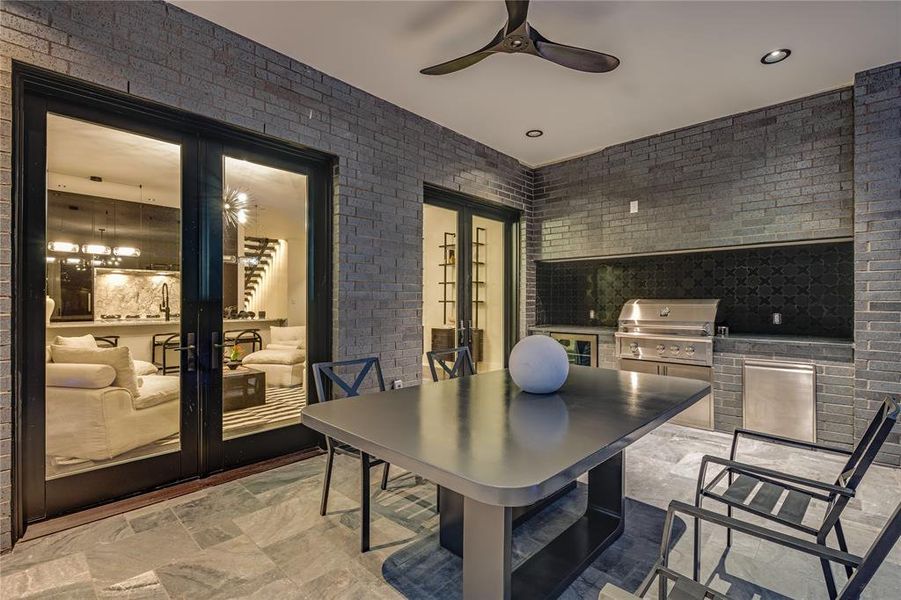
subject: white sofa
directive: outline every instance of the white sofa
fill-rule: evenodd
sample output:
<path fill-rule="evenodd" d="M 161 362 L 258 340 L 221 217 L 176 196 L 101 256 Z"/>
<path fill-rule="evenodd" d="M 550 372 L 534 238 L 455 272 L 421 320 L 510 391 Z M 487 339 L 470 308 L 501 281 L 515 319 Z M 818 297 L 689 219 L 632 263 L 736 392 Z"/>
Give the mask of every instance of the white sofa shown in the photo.
<path fill-rule="evenodd" d="M 287 387 L 303 386 L 306 362 L 306 353 L 305 349 L 306 333 L 305 326 L 278 327 L 274 326 L 270 328 L 270 343 L 263 349 L 247 355 L 242 361 L 244 365 L 266 373 L 266 386 Z"/>
<path fill-rule="evenodd" d="M 122 379 L 122 365 L 101 364 L 106 358 L 92 362 L 92 349 L 100 353 L 105 349 L 91 348 L 90 341 L 82 339 L 77 345 L 70 342 L 75 338 L 57 338 L 58 346 L 76 347 L 85 352 L 83 362 L 51 362 L 53 354 L 48 348 L 46 368 L 46 442 L 48 456 L 66 459 L 107 460 L 134 449 L 171 436 L 179 431 L 180 417 L 180 377 L 157 375 L 155 366 L 143 361 L 131 361 L 129 354 L 126 364 L 135 383 L 128 383 L 136 393 L 119 384 Z"/>

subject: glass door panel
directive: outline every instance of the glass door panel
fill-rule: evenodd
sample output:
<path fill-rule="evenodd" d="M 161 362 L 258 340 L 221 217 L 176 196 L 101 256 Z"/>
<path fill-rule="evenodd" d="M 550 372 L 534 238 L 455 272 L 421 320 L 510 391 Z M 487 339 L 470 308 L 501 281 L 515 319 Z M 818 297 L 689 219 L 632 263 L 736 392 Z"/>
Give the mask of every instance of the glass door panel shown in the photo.
<path fill-rule="evenodd" d="M 181 451 L 182 382 L 180 377 L 182 336 L 180 317 L 182 303 L 181 266 L 182 147 L 178 144 L 50 112 L 46 116 L 46 249 L 45 480 L 59 480 Z M 177 469 L 160 477 L 175 480 L 181 475 Z"/>
<path fill-rule="evenodd" d="M 307 318 L 308 181 L 306 175 L 224 155 L 223 162 L 222 232 L 222 349 L 221 388 L 222 440 L 228 440 L 300 424 L 300 409 L 306 404 Z"/>
<path fill-rule="evenodd" d="M 458 252 L 458 221 L 460 217 L 459 211 L 432 205 L 425 204 L 423 210 L 423 260 L 422 289 L 423 305 L 422 316 L 424 353 L 422 359 L 424 377 L 428 378 L 429 368 L 425 352 L 453 348 L 458 346 L 458 273 L 459 269 Z"/>
<path fill-rule="evenodd" d="M 505 270 L 506 222 L 477 215 L 473 215 L 471 226 L 471 316 L 470 329 L 471 349 L 477 370 L 481 372 L 501 369 L 505 366 L 506 340 L 506 290 L 509 283 Z"/>

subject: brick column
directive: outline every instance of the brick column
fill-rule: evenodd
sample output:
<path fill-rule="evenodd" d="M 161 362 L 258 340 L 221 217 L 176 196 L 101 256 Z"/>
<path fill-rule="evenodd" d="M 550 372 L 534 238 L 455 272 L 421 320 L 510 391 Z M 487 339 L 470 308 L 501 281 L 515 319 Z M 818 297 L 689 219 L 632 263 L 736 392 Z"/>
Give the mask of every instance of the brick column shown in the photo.
<path fill-rule="evenodd" d="M 854 88 L 854 105 L 855 263 L 855 436 L 860 437 L 883 397 L 890 394 L 901 397 L 901 62 L 857 73 Z M 901 426 L 892 435 L 881 457 L 883 461 L 893 465 L 901 465 Z"/>

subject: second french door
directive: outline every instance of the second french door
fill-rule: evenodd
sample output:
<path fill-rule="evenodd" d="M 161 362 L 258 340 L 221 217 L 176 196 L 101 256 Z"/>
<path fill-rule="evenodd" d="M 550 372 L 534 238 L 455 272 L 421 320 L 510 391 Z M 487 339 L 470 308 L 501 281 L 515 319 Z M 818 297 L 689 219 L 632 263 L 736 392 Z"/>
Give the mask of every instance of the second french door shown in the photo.
<path fill-rule="evenodd" d="M 318 297 L 327 283 L 329 231 L 322 226 L 328 222 L 325 179 L 320 171 L 261 145 L 227 140 L 210 144 L 205 169 L 212 199 L 208 204 L 206 280 L 209 294 L 200 320 L 206 347 L 201 349 L 201 362 L 205 365 L 200 386 L 207 395 L 202 426 L 206 445 L 202 458 L 204 472 L 214 472 L 316 445 L 319 436 L 300 424 L 300 410 L 310 399 L 309 365 L 328 355 L 325 311 L 331 309 Z"/>
<path fill-rule="evenodd" d="M 429 186 L 426 190 L 423 221 L 423 351 L 443 349 L 463 345 L 468 346 L 479 373 L 505 368 L 515 332 L 518 240 L 517 224 L 519 215 L 516 211 L 482 204 L 467 197 Z"/>

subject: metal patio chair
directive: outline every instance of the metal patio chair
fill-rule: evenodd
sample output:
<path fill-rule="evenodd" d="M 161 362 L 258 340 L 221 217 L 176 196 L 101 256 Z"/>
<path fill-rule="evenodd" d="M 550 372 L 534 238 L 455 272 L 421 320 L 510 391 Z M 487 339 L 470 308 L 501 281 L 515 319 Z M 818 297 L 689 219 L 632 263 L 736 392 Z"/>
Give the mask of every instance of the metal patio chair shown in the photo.
<path fill-rule="evenodd" d="M 658 579 L 658 600 L 729 600 L 728 595 L 716 591 L 668 567 L 673 521 L 678 513 L 747 534 L 818 558 L 822 561 L 838 563 L 851 571 L 848 581 L 839 593 L 830 593 L 830 598 L 840 600 L 857 600 L 901 536 L 901 503 L 897 506 L 893 514 L 863 557 L 774 531 L 678 501 L 671 501 L 667 512 L 660 549 L 657 561 L 634 595 L 609 583 L 600 591 L 599 600 L 630 600 L 643 597 Z"/>
<path fill-rule="evenodd" d="M 727 505 L 727 515 L 731 517 L 733 509 L 738 509 L 815 537 L 817 543 L 824 545 L 830 532 L 834 529 L 839 549 L 844 552 L 848 550 L 840 519 L 842 513 L 901 415 L 901 407 L 895 398 L 888 398 L 883 403 L 854 449 L 850 451 L 764 433 L 740 429 L 735 431 L 729 460 L 707 455 L 702 459 L 696 491 L 695 504 L 699 508 L 705 498 L 715 500 Z M 735 461 L 739 442 L 742 437 L 750 438 L 801 449 L 822 451 L 849 456 L 834 484 L 818 481 L 767 468 Z M 813 501 L 825 503 L 825 516 L 816 528 L 802 523 Z M 836 597 L 837 589 L 828 558 L 820 558 L 830 598 Z M 695 521 L 694 580 L 700 579 L 700 522 Z M 707 483 L 707 470 L 710 465 L 719 465 L 724 467 Z M 713 490 L 726 477 L 728 482 L 725 491 L 720 492 Z M 727 546 L 731 546 L 732 535 L 731 528 L 727 533 Z M 851 577 L 852 567 L 846 564 L 846 573 Z"/>
<path fill-rule="evenodd" d="M 462 376 L 476 374 L 476 370 L 469 347 L 467 346 L 460 347 L 442 350 L 434 350 L 426 353 L 433 381 L 435 382 L 439 381 L 439 374 L 436 368 L 436 362 L 449 379 L 453 379 Z"/>
<path fill-rule="evenodd" d="M 355 457 L 361 461 L 361 552 L 369 551 L 370 535 L 369 529 L 370 513 L 370 468 L 380 465 L 384 465 L 380 488 L 384 491 L 387 487 L 388 475 L 390 464 L 380 459 L 373 458 L 368 454 L 352 446 L 325 436 L 328 454 L 321 498 L 320 514 L 324 516 L 327 511 L 328 497 L 335 453 Z M 384 392 L 386 389 L 378 357 L 365 358 L 312 364 L 314 379 L 318 397 L 321 402 L 331 400 L 325 392 L 326 383 L 325 378 L 342 389 L 348 397 L 359 396 L 361 388 L 371 370 L 374 368 L 379 389 Z M 335 368 L 344 369 L 358 368 L 351 382 L 335 372 Z"/>

